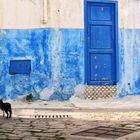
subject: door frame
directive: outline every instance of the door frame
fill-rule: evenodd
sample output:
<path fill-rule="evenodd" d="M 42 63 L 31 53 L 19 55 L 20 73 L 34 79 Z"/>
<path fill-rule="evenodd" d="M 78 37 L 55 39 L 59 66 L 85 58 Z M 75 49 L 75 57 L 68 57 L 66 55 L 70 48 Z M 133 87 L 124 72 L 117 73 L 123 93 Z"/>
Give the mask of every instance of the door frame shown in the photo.
<path fill-rule="evenodd" d="M 114 25 L 115 23 L 114 27 L 115 26 L 115 51 L 116 52 L 115 57 L 115 86 L 119 80 L 119 53 L 118 49 L 119 51 L 118 46 L 118 1 L 116 0 L 117 1 L 111 0 L 84 0 L 84 31 L 85 45 L 84 43 L 85 49 L 84 48 L 85 56 L 85 84 L 90 85 L 88 82 L 88 70 L 87 65 L 88 57 L 87 52 L 88 54 L 88 17 L 87 13 L 88 15 L 87 3 L 93 2 L 100 3 L 107 3 L 114 4 L 115 8 L 115 20 Z"/>

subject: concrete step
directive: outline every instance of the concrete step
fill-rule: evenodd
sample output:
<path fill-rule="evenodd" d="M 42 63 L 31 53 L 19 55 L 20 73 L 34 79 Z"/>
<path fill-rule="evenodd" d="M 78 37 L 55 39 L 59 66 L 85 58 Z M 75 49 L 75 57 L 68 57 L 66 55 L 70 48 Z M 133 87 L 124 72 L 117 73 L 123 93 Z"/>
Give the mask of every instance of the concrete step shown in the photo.
<path fill-rule="evenodd" d="M 136 120 L 140 120 L 140 110 L 133 110 L 119 109 L 115 110 L 109 109 L 74 109 L 65 109 L 45 108 L 40 109 L 42 108 L 13 108 L 13 110 L 12 117 L 25 118 L 71 118 L 71 117 L 76 119 L 91 120 L 104 120 L 108 121 L 125 120 L 125 121 L 127 120 L 132 121 Z M 2 115 L 2 111 L 1 110 L 0 115 Z"/>

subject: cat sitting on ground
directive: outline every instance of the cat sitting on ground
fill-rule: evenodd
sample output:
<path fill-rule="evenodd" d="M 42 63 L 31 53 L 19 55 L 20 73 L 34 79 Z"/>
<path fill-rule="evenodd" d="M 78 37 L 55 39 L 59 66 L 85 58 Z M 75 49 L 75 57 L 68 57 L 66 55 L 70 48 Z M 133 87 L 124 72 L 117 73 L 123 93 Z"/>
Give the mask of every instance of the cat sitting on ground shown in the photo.
<path fill-rule="evenodd" d="M 0 99 L 0 108 L 3 112 L 3 116 L 4 116 L 4 112 L 7 114 L 7 118 L 11 118 L 12 114 L 12 110 L 11 105 L 10 103 L 3 103 L 2 99 Z"/>

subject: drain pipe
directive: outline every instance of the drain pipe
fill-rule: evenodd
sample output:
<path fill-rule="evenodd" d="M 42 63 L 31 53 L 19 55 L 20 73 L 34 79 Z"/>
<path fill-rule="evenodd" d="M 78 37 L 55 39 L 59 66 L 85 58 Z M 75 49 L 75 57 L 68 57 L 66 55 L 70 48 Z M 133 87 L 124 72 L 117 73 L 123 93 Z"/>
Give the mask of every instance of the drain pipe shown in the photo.
<path fill-rule="evenodd" d="M 47 11 L 48 13 L 47 7 L 48 9 L 48 0 L 43 0 L 43 18 L 42 23 L 45 24 L 47 23 L 48 18 L 48 14 Z"/>

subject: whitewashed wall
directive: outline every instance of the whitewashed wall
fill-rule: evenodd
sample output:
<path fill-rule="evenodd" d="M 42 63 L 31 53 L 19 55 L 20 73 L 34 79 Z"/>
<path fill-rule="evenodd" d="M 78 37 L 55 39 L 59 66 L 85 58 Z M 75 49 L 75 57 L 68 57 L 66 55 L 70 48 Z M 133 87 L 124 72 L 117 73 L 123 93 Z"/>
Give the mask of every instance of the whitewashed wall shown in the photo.
<path fill-rule="evenodd" d="M 0 28 L 26 28 L 33 28 L 48 27 L 52 27 L 56 28 L 61 27 L 67 28 L 65 27 L 78 28 L 83 28 L 84 26 L 84 4 L 83 0 L 0 0 Z M 44 25 L 43 20 L 43 15 L 45 14 L 47 17 L 47 21 Z M 47 6 L 46 4 L 45 11 L 43 5 L 44 1 L 47 1 Z M 46 12 L 48 13 L 44 13 L 45 12 Z"/>
<path fill-rule="evenodd" d="M 83 28 L 84 26 L 84 0 L 4 0 L 0 0 L 0 28 L 29 28 L 50 27 L 59 27 L 70 28 L 68 27 L 75 28 Z M 138 0 L 119 0 L 119 27 L 121 28 L 125 27 L 126 28 L 139 28 L 140 26 L 140 1 Z M 47 20 L 46 24 L 43 24 L 43 15 L 46 14 L 48 19 Z M 44 7 L 42 2 L 47 1 L 47 3 L 45 11 L 48 13 L 44 13 Z"/>
<path fill-rule="evenodd" d="M 119 4 L 119 27 L 122 28 L 140 28 L 140 0 L 118 0 Z"/>

